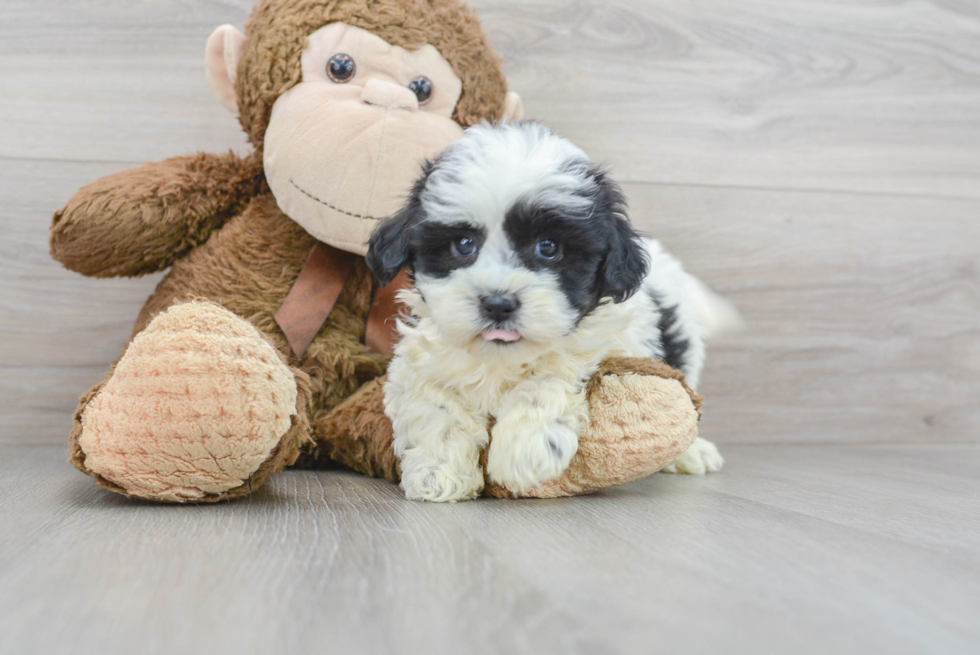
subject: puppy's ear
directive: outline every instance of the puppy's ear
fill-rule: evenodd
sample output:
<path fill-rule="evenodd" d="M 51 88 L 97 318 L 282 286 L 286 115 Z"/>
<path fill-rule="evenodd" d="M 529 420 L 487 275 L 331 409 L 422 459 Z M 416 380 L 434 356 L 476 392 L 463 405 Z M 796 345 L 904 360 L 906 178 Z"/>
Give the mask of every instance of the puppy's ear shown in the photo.
<path fill-rule="evenodd" d="M 414 225 L 418 224 L 424 217 L 421 201 L 421 195 L 433 167 L 432 162 L 426 162 L 422 176 L 416 182 L 404 206 L 393 216 L 381 222 L 369 240 L 366 264 L 384 286 L 391 282 L 403 267 L 410 264 L 412 255 L 408 230 Z"/>
<path fill-rule="evenodd" d="M 413 204 L 409 204 L 393 216 L 382 221 L 369 240 L 369 247 L 366 257 L 366 264 L 384 286 L 391 282 L 409 261 L 410 257 L 410 246 L 407 231 L 408 227 L 416 221 L 416 215 L 417 207 Z"/>
<path fill-rule="evenodd" d="M 610 297 L 617 303 L 623 302 L 635 293 L 639 288 L 648 271 L 649 264 L 646 251 L 642 245 L 639 236 L 624 217 L 616 215 L 612 222 L 612 232 L 606 257 L 600 272 L 600 297 Z"/>
<path fill-rule="evenodd" d="M 624 302 L 638 290 L 649 269 L 648 255 L 640 237 L 628 220 L 625 197 L 620 188 L 599 169 L 593 173 L 600 190 L 598 203 L 607 217 L 608 232 L 607 251 L 603 264 L 599 272 L 599 298 L 611 297 L 616 303 Z"/>

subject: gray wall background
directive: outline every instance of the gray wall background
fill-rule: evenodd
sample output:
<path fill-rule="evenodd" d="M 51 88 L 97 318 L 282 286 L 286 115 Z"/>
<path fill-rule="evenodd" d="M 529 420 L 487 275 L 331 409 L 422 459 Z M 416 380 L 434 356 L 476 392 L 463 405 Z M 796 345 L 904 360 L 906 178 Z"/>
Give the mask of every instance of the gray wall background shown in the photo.
<path fill-rule="evenodd" d="M 535 0 L 515 2 L 474 2 L 530 117 L 543 119 L 611 167 L 631 198 L 634 222 L 661 240 L 695 273 L 738 305 L 750 325 L 748 331 L 712 343 L 701 390 L 707 397 L 702 433 L 722 443 L 977 443 L 980 418 L 980 4 L 969 2 L 715 0 Z M 159 279 L 89 280 L 61 269 L 47 254 L 49 217 L 78 187 L 110 172 L 193 151 L 247 150 L 238 122 L 210 97 L 203 71 L 203 44 L 219 23 L 243 24 L 252 0 L 206 1 L 4 0 L 0 19 L 0 443 L 65 441 L 78 396 L 101 378 L 125 341 L 140 306 Z"/>

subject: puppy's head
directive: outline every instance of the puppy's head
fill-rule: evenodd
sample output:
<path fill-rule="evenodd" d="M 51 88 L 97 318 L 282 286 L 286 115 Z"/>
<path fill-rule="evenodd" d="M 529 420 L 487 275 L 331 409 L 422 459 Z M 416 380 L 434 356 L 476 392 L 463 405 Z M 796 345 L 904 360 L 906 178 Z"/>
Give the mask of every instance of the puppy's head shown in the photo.
<path fill-rule="evenodd" d="M 434 162 L 427 164 L 402 211 L 381 224 L 370 240 L 367 262 L 382 283 L 389 283 L 403 266 L 409 266 L 428 311 L 449 343 L 505 358 L 530 358 L 574 331 L 580 321 L 606 299 L 621 303 L 639 288 L 648 266 L 645 251 L 626 216 L 624 198 L 620 190 L 581 150 L 538 123 L 524 122 L 494 126 L 484 124 L 471 128 Z"/>

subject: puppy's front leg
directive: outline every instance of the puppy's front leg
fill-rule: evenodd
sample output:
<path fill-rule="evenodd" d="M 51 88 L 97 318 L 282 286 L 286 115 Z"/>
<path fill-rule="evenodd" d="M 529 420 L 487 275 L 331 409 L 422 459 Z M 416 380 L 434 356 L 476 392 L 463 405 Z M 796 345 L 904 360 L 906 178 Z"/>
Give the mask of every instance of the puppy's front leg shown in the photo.
<path fill-rule="evenodd" d="M 401 486 L 408 499 L 437 502 L 452 502 L 474 498 L 482 491 L 485 482 L 478 458 L 488 439 L 486 418 L 473 415 L 453 396 L 431 385 L 418 384 L 410 386 L 386 386 L 386 412 L 392 420 L 394 435 L 394 450 L 401 463 Z"/>
<path fill-rule="evenodd" d="M 555 378 L 525 380 L 506 395 L 497 413 L 487 460 L 487 473 L 492 480 L 516 492 L 522 492 L 558 477 L 565 471 L 578 448 L 578 438 L 588 419 L 585 392 L 580 386 Z"/>

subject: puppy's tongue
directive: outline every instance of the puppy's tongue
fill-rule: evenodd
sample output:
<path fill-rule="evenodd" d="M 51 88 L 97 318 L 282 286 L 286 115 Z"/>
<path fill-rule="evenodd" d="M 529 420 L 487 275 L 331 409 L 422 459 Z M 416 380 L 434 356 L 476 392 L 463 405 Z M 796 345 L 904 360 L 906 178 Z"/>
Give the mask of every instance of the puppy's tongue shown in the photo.
<path fill-rule="evenodd" d="M 483 332 L 482 337 L 487 341 L 494 341 L 513 342 L 517 341 L 522 337 L 518 333 L 511 331 L 500 329 L 493 329 Z"/>

